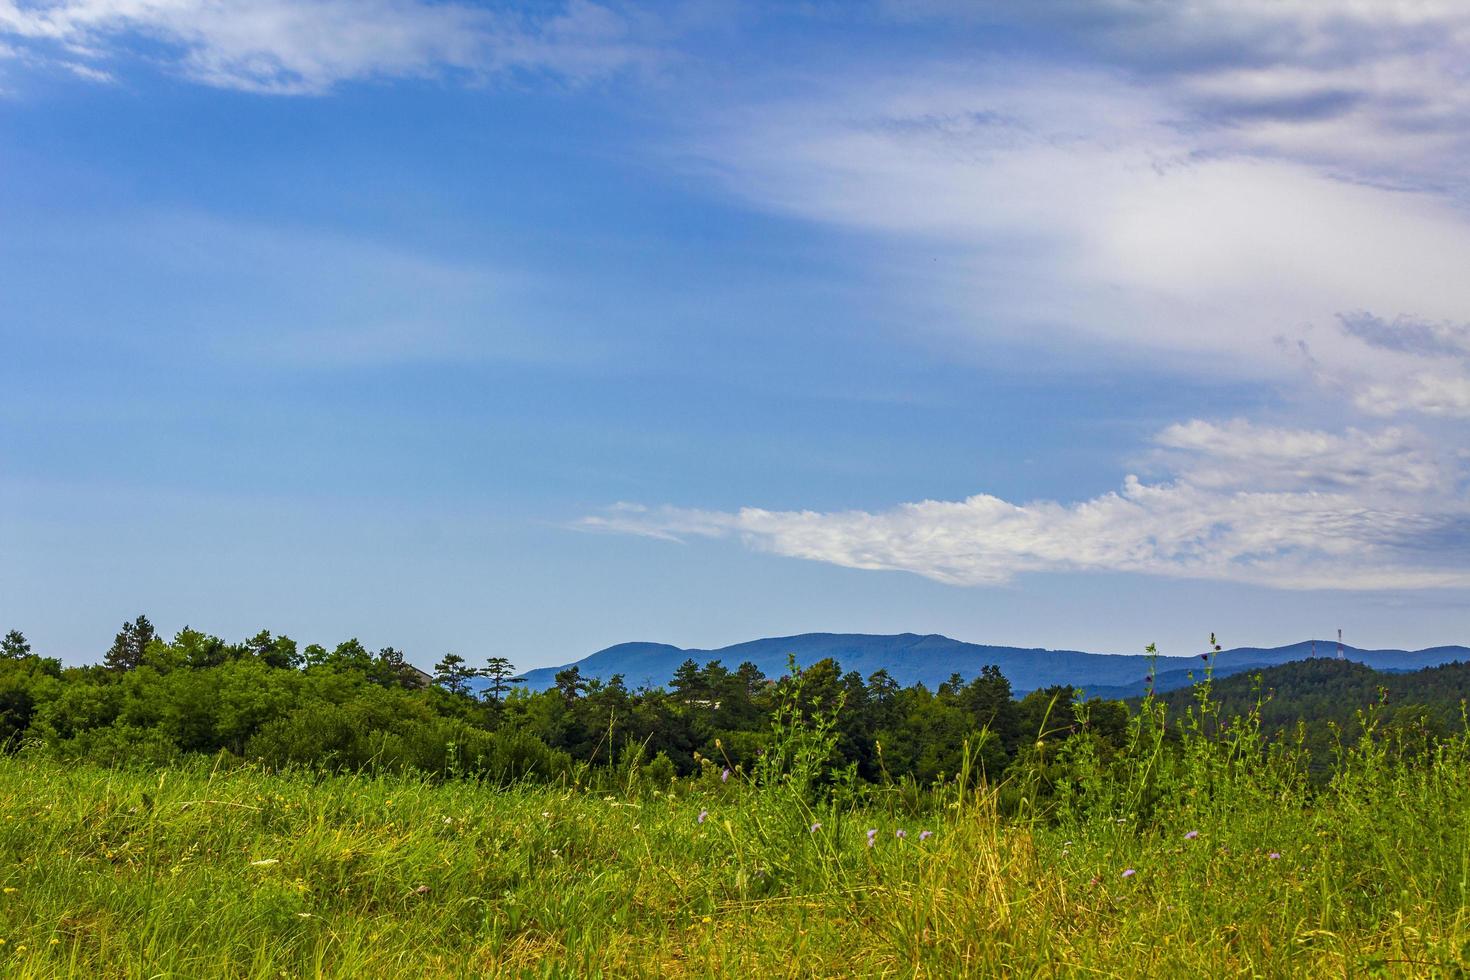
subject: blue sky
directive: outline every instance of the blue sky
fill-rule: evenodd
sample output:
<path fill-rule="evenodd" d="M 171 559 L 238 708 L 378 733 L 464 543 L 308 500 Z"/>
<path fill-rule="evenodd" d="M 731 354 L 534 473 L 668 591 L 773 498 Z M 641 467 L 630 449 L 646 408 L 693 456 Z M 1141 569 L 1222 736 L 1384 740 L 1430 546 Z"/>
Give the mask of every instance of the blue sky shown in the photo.
<path fill-rule="evenodd" d="M 1470 14 L 1454 4 L 1343 6 L 1303 2 L 650 4 L 485 5 L 407 0 L 0 0 L 0 627 L 24 629 L 40 650 L 78 663 L 100 657 L 119 621 L 144 610 L 168 632 L 188 624 L 235 639 L 266 627 L 304 642 L 393 644 L 426 666 L 448 650 L 544 666 L 631 638 L 705 647 L 803 630 L 939 632 L 984 643 L 1189 653 L 1213 629 L 1229 644 L 1290 642 L 1342 628 L 1354 643 L 1415 647 L 1470 639 L 1470 194 L 1461 162 L 1470 151 Z"/>

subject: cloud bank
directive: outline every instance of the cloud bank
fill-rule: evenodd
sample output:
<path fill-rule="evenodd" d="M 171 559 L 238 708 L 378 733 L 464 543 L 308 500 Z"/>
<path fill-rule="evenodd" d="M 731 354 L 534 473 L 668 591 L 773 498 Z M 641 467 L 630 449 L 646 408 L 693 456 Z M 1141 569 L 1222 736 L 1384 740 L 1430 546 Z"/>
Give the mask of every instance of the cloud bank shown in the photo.
<path fill-rule="evenodd" d="M 1400 430 L 1329 432 L 1264 428 L 1239 420 L 1221 426 L 1197 420 L 1165 429 L 1155 443 L 1181 467 L 1170 479 L 1149 483 L 1129 474 L 1121 490 L 1077 503 L 1039 501 L 1017 504 L 981 493 L 959 501 L 921 501 L 878 512 L 769 511 L 752 507 L 726 512 L 622 504 L 578 523 L 584 529 L 680 540 L 690 537 L 737 538 L 753 549 L 852 568 L 905 571 L 953 585 L 999 585 L 1027 572 L 1123 572 L 1168 577 L 1243 582 L 1280 588 L 1358 590 L 1470 587 L 1470 516 L 1464 456 L 1446 458 L 1414 434 Z"/>

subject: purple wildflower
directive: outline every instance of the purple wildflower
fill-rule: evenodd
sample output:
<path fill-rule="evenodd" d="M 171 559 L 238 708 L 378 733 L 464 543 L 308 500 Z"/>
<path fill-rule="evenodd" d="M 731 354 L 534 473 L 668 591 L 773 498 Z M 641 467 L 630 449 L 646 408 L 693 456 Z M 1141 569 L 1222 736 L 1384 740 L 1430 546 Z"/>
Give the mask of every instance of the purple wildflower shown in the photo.
<path fill-rule="evenodd" d="M 722 773 L 721 777 L 722 783 L 727 782 L 731 774 L 731 770 L 729 768 L 725 768 Z"/>
<path fill-rule="evenodd" d="M 816 822 L 811 825 L 810 832 L 814 833 L 821 829 L 822 825 L 820 822 Z"/>
<path fill-rule="evenodd" d="M 1199 654 L 1201 660 L 1208 661 L 1210 655 L 1206 653 Z"/>
<path fill-rule="evenodd" d="M 1194 840 L 1199 836 L 1199 832 L 1196 830 L 1191 830 L 1184 835 L 1186 840 Z"/>
<path fill-rule="evenodd" d="M 701 810 L 697 818 L 697 823 L 702 824 L 706 821 L 708 814 L 708 810 Z"/>
<path fill-rule="evenodd" d="M 1268 860 L 1279 860 L 1281 856 L 1279 852 L 1273 852 L 1268 853 Z"/>
<path fill-rule="evenodd" d="M 876 829 L 869 829 L 867 832 L 867 846 L 870 848 L 874 846 L 876 836 L 878 832 Z"/>
<path fill-rule="evenodd" d="M 919 839 L 921 842 L 933 835 L 933 832 L 928 830 L 922 830 L 919 835 Z"/>
<path fill-rule="evenodd" d="M 1136 874 L 1136 870 L 1130 867 L 1126 869 L 1122 872 L 1122 878 L 1130 878 Z"/>
<path fill-rule="evenodd" d="M 907 835 L 905 830 L 901 828 L 896 830 L 895 834 L 896 838 L 901 839 L 905 838 Z"/>

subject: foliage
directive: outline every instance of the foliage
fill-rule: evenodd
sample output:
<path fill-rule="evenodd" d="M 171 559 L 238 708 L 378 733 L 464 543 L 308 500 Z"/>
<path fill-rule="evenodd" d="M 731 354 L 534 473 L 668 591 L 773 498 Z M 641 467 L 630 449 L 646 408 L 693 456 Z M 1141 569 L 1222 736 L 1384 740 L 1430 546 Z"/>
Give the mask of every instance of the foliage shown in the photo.
<path fill-rule="evenodd" d="M 443 656 L 429 685 L 398 649 L 369 650 L 356 639 L 299 650 L 294 640 L 263 630 L 236 644 L 187 627 L 165 641 L 143 615 L 123 625 L 100 667 L 66 667 L 34 653 L 19 630 L 5 636 L 0 658 L 0 745 L 13 751 L 25 745 L 69 761 L 170 763 L 192 754 L 280 767 L 415 773 L 435 777 L 558 779 L 579 771 L 583 783 L 661 777 L 699 777 L 711 766 L 763 785 L 787 787 L 797 815 L 840 799 L 896 799 L 911 810 L 955 779 L 997 787 L 1001 811 L 1059 819 L 1063 814 L 1152 807 L 1162 779 L 1177 771 L 1202 772 L 1201 741 L 1181 741 L 1185 731 L 1233 746 L 1232 761 L 1209 760 L 1208 766 L 1245 766 L 1267 753 L 1285 754 L 1317 788 L 1327 781 L 1341 746 L 1357 741 L 1356 710 L 1375 708 L 1375 737 L 1420 760 L 1464 724 L 1459 702 L 1470 693 L 1470 665 L 1451 665 L 1414 674 L 1386 676 L 1346 662 L 1310 661 L 1213 682 L 1204 662 L 1200 688 L 1135 703 L 1080 699 L 1072 688 L 1054 687 L 1015 697 L 1008 680 L 993 666 L 968 679 L 955 675 L 935 689 L 899 686 L 881 669 L 865 679 L 828 658 L 768 680 L 753 664 L 684 663 L 666 689 L 628 689 L 619 676 L 602 683 L 568 667 L 547 692 L 521 690 L 508 658 L 490 657 L 479 671 L 457 653 Z M 1113 777 L 1146 756 L 1127 784 Z M 485 677 L 482 700 L 473 696 L 475 678 Z"/>

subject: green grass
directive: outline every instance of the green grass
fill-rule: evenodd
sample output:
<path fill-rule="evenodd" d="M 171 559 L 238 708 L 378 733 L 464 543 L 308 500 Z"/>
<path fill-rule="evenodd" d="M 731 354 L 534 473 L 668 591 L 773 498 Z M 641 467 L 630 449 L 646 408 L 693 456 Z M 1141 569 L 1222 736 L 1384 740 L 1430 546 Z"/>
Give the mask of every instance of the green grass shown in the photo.
<path fill-rule="evenodd" d="M 1317 795 L 1236 767 L 1197 785 L 1182 776 L 1144 824 L 1105 806 L 1059 821 L 1003 819 L 990 793 L 950 788 L 931 799 L 927 815 L 904 815 L 897 794 L 814 812 L 792 791 L 706 777 L 664 789 L 610 794 L 574 788 L 493 789 L 467 782 L 192 769 L 121 771 L 71 766 L 25 756 L 0 759 L 0 965 L 12 976 L 731 976 L 890 975 L 1201 976 L 1470 976 L 1470 765 L 1459 741 L 1435 763 L 1411 768 L 1365 753 Z"/>

